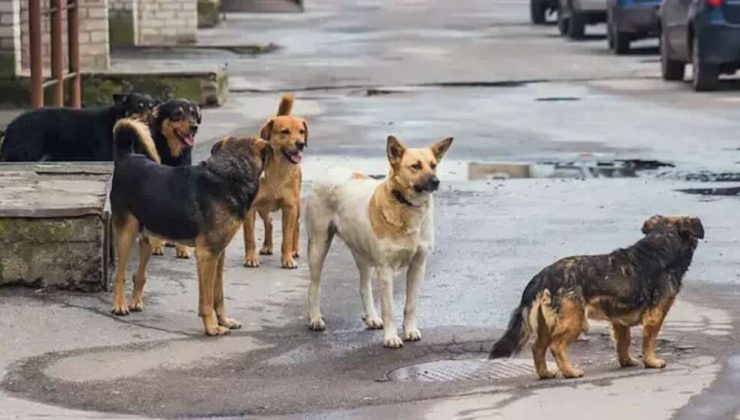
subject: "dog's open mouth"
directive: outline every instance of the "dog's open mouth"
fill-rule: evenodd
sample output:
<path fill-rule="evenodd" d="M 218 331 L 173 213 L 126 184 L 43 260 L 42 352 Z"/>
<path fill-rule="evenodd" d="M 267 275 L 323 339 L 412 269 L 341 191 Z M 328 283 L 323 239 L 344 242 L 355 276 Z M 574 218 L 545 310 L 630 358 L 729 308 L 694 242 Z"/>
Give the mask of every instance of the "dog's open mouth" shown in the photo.
<path fill-rule="evenodd" d="M 297 150 L 289 152 L 284 149 L 282 149 L 282 153 L 285 158 L 289 161 L 294 164 L 300 164 L 302 160 L 302 152 Z"/>
<path fill-rule="evenodd" d="M 179 131 L 175 128 L 174 132 L 177 137 L 184 143 L 188 146 L 193 146 L 195 142 L 195 139 L 194 134 L 190 133 L 184 134 Z"/>

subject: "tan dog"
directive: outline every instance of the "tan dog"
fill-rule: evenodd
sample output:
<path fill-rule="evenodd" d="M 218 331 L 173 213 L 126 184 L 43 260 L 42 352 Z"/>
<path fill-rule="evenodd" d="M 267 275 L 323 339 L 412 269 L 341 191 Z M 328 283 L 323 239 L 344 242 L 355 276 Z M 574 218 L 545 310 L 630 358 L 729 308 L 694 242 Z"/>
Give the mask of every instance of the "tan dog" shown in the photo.
<path fill-rule="evenodd" d="M 308 254 L 311 282 L 308 297 L 310 309 L 308 327 L 319 332 L 326 327 L 319 306 L 319 288 L 321 272 L 334 235 L 339 236 L 351 250 L 360 274 L 360 292 L 364 308 L 363 319 L 369 329 L 384 329 L 384 347 L 399 348 L 403 343 L 396 330 L 394 316 L 393 284 L 395 272 L 407 267 L 406 302 L 404 313 L 403 340 L 418 341 L 422 337 L 416 325 L 416 304 L 426 268 L 426 261 L 434 243 L 432 193 L 438 189 L 439 181 L 436 175 L 437 165 L 449 148 L 453 140 L 449 137 L 426 148 L 408 149 L 396 137 L 388 136 L 387 153 L 391 171 L 385 180 L 379 183 L 355 172 L 347 182 L 316 183 L 306 203 L 306 218 L 308 237 Z M 371 286 L 371 276 L 376 276 L 381 286 L 382 321 L 375 311 Z"/>
<path fill-rule="evenodd" d="M 298 256 L 300 207 L 301 203 L 301 190 L 302 176 L 300 164 L 302 159 L 302 153 L 308 142 L 308 128 L 305 120 L 290 115 L 294 101 L 293 95 L 284 95 L 281 100 L 276 117 L 271 118 L 261 129 L 260 136 L 271 143 L 274 151 L 266 165 L 263 177 L 261 178 L 258 195 L 248 213 L 244 224 L 245 254 L 245 267 L 259 267 L 259 261 L 256 249 L 256 241 L 254 231 L 257 212 L 263 221 L 265 234 L 263 245 L 259 253 L 263 255 L 271 255 L 273 252 L 271 212 L 282 210 L 283 239 L 281 253 L 282 268 L 293 269 L 297 267 L 295 260 Z"/>

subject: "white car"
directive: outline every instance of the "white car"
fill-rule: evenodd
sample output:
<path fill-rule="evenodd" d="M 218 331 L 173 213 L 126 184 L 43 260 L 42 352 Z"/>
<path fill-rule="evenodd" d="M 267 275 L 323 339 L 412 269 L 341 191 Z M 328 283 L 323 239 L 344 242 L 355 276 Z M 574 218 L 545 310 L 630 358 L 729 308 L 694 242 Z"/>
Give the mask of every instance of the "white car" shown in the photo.
<path fill-rule="evenodd" d="M 607 0 L 559 0 L 558 17 L 558 25 L 561 35 L 566 35 L 573 39 L 578 39 L 583 38 L 586 24 L 594 24 L 606 22 L 607 18 Z"/>

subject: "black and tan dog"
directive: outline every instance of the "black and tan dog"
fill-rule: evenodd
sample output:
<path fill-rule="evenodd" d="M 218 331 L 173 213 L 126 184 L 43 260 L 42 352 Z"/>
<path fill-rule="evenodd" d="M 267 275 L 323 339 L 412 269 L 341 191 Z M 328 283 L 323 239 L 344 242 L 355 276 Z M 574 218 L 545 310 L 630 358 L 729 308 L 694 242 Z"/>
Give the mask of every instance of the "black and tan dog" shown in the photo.
<path fill-rule="evenodd" d="M 619 362 L 622 367 L 635 366 L 638 362 L 629 355 L 630 327 L 641 324 L 643 328 L 643 362 L 646 368 L 664 368 L 665 361 L 656 357 L 654 350 L 655 341 L 666 316 L 680 290 L 683 277 L 690 265 L 699 239 L 704 237 L 703 225 L 697 217 L 665 217 L 656 215 L 645 221 L 642 230 L 645 236 L 633 245 L 604 255 L 580 256 L 564 258 L 542 270 L 526 286 L 519 307 L 514 310 L 506 332 L 493 346 L 489 358 L 509 357 L 520 351 L 530 338 L 534 338 L 532 350 L 536 372 L 541 379 L 553 378 L 557 373 L 548 370 L 545 356 L 549 347 L 561 373 L 567 378 L 582 377 L 584 371 L 572 367 L 567 356 L 567 347 L 588 327 L 587 318 L 608 320 L 611 324 Z"/>
<path fill-rule="evenodd" d="M 171 99 L 157 106 L 153 111 L 149 125 L 152 136 L 162 164 L 175 167 L 180 166 L 190 166 L 192 162 L 192 149 L 195 143 L 195 137 L 202 119 L 201 109 L 194 103 L 186 99 Z M 164 254 L 165 241 L 157 238 L 151 238 L 151 243 L 154 255 L 160 256 Z M 187 246 L 176 244 L 176 258 L 189 258 L 189 252 Z"/>
<path fill-rule="evenodd" d="M 152 250 L 149 237 L 154 236 L 195 247 L 198 271 L 199 297 L 199 312 L 207 335 L 222 335 L 241 326 L 239 322 L 227 317 L 224 308 L 223 283 L 224 253 L 226 247 L 240 227 L 257 192 L 264 163 L 273 150 L 267 141 L 251 138 L 234 138 L 220 141 L 213 146 L 210 158 L 196 166 L 171 167 L 155 163 L 149 157 L 132 153 L 132 145 L 137 142 L 154 143 L 145 124 L 125 118 L 117 124 L 114 130 L 116 157 L 110 197 L 118 260 L 115 275 L 112 312 L 117 315 L 126 315 L 131 311 L 141 311 L 143 307 L 143 290 L 146 280 L 146 267 Z M 139 236 L 139 267 L 133 278 L 134 290 L 132 300 L 127 304 L 124 294 L 125 282 L 125 271 L 131 247 Z"/>
<path fill-rule="evenodd" d="M 259 193 L 244 223 L 245 257 L 245 267 L 258 267 L 259 263 L 256 246 L 255 229 L 256 214 L 259 214 L 264 224 L 264 243 L 259 253 L 263 255 L 271 255 L 273 251 L 273 229 L 271 213 L 278 210 L 282 210 L 282 224 L 283 238 L 281 250 L 281 264 L 283 268 L 292 269 L 297 267 L 295 260 L 298 256 L 302 174 L 300 165 L 304 148 L 308 142 L 308 126 L 304 119 L 290 115 L 294 101 L 293 95 L 284 95 L 279 105 L 277 115 L 266 122 L 260 132 L 261 138 L 269 141 L 275 152 L 266 165 L 263 177 L 260 181 Z"/>
<path fill-rule="evenodd" d="M 151 96 L 139 93 L 113 94 L 113 105 L 107 108 L 93 109 L 45 108 L 27 112 L 17 117 L 7 126 L 4 140 L 0 149 L 0 161 L 26 162 L 33 161 L 113 161 L 113 149 L 112 132 L 114 125 L 119 119 L 127 117 L 148 120 L 156 102 Z"/>

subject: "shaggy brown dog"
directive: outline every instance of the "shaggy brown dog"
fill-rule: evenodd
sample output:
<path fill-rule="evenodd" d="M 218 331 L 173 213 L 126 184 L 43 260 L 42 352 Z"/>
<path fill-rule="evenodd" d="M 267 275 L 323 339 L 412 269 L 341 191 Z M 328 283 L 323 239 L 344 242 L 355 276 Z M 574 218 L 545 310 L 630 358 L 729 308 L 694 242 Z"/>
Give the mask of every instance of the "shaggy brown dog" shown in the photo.
<path fill-rule="evenodd" d="M 567 347 L 588 327 L 587 318 L 609 320 L 611 324 L 619 362 L 622 367 L 633 366 L 639 363 L 629 355 L 630 326 L 641 324 L 643 328 L 643 362 L 646 368 L 664 368 L 665 361 L 654 356 L 654 344 L 665 317 L 680 290 L 683 277 L 690 265 L 699 239 L 704 237 L 703 225 L 697 217 L 665 217 L 656 215 L 645 221 L 642 230 L 645 236 L 632 246 L 604 255 L 582 256 L 564 258 L 544 269 L 532 279 L 526 287 L 519 307 L 513 312 L 507 331 L 494 345 L 490 354 L 491 359 L 511 356 L 519 352 L 533 335 L 535 339 L 532 350 L 536 372 L 541 379 L 553 378 L 557 373 L 548 370 L 545 358 L 546 350 L 550 349 L 563 376 L 569 378 L 583 376 L 583 371 L 572 367 L 567 356 Z"/>

